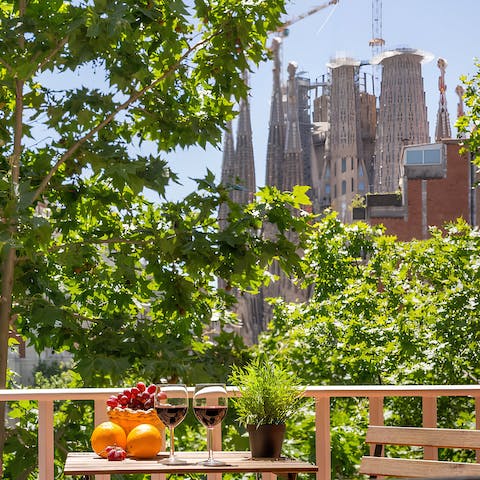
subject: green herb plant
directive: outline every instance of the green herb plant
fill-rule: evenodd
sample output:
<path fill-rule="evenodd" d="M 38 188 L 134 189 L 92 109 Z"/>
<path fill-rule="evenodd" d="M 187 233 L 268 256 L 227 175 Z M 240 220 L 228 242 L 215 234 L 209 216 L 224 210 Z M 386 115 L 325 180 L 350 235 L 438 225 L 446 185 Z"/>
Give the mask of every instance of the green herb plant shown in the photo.
<path fill-rule="evenodd" d="M 264 425 L 285 423 L 286 419 L 296 410 L 303 394 L 303 390 L 298 383 L 295 376 L 270 360 L 262 358 L 257 358 L 243 368 L 236 365 L 232 366 L 232 371 L 228 382 L 238 388 L 238 395 L 231 400 L 236 411 L 239 423 L 244 426 L 251 425 Z"/>

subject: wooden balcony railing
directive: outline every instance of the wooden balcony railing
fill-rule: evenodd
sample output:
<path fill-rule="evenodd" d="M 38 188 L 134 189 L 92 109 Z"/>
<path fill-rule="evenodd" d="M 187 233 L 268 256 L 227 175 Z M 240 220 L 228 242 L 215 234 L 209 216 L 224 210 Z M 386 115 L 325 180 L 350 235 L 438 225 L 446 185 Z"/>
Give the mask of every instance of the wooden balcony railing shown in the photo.
<path fill-rule="evenodd" d="M 331 463 L 330 440 L 330 402 L 332 398 L 358 397 L 369 398 L 369 424 L 374 425 L 383 425 L 383 401 L 385 397 L 422 397 L 423 427 L 437 427 L 437 398 L 442 396 L 475 398 L 476 428 L 480 430 L 480 385 L 449 385 L 445 386 L 431 385 L 405 385 L 403 386 L 308 386 L 304 395 L 315 399 L 315 427 L 316 462 L 319 467 L 318 480 L 329 480 Z M 119 389 L 101 389 L 87 388 L 85 389 L 38 389 L 0 390 L 0 401 L 30 400 L 37 401 L 39 414 L 38 425 L 38 434 L 39 480 L 52 480 L 54 476 L 54 444 L 53 407 L 54 401 L 77 400 L 94 401 L 95 413 L 95 424 L 108 420 L 104 401 L 112 394 L 118 393 Z M 425 459 L 435 459 L 438 452 L 432 450 L 424 452 Z M 214 441 L 216 449 L 221 450 L 221 438 L 218 433 Z M 95 480 L 110 480 L 110 475 L 97 475 Z M 235 395 L 235 387 L 229 387 L 230 396 Z"/>

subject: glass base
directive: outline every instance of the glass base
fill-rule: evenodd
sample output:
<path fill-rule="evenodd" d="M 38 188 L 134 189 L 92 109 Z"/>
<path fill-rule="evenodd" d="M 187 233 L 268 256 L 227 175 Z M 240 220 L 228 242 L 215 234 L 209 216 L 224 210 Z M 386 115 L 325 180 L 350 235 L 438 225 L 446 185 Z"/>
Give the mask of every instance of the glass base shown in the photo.
<path fill-rule="evenodd" d="M 206 466 L 224 466 L 228 464 L 225 462 L 211 458 L 204 461 L 198 462 L 198 464 Z"/>
<path fill-rule="evenodd" d="M 168 465 L 184 465 L 188 463 L 188 462 L 184 460 L 177 457 L 178 456 L 172 456 L 174 457 L 169 457 L 165 459 L 160 461 L 160 463 Z"/>

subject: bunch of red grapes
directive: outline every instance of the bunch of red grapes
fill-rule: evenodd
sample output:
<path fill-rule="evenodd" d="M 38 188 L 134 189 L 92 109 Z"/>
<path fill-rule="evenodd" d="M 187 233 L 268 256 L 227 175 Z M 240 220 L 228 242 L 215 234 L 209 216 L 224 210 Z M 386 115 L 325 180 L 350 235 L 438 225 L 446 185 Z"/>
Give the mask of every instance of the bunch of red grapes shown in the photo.
<path fill-rule="evenodd" d="M 107 446 L 105 450 L 107 454 L 107 459 L 110 461 L 121 461 L 125 459 L 127 455 L 125 450 L 123 448 L 116 446 Z"/>
<path fill-rule="evenodd" d="M 148 410 L 154 407 L 154 395 L 156 391 L 156 385 L 151 384 L 147 387 L 144 382 L 138 382 L 134 387 L 125 389 L 121 392 L 119 394 L 110 396 L 107 401 L 107 406 L 114 408 L 118 407 L 123 409 L 128 408 L 135 410 Z"/>

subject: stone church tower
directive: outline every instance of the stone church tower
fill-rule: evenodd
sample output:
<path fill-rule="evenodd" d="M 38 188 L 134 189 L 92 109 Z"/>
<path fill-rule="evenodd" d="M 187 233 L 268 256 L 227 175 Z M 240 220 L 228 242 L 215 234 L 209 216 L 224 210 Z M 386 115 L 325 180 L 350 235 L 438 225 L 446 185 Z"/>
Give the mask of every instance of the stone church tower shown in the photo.
<path fill-rule="evenodd" d="M 234 190 L 232 199 L 238 203 L 245 204 L 253 201 L 256 188 L 255 169 L 250 110 L 248 99 L 242 99 L 240 103 L 240 108 L 238 118 L 237 132 L 235 154 L 235 167 L 236 183 L 241 187 Z M 247 84 L 247 78 L 245 80 Z"/>
<path fill-rule="evenodd" d="M 399 191 L 399 181 L 403 176 L 403 167 L 401 163 L 401 148 L 407 145 L 430 143 L 429 127 L 421 67 L 422 63 L 431 60 L 431 55 L 411 48 L 402 48 L 397 50 L 387 51 L 372 60 L 372 63 L 378 62 L 383 66 L 382 75 L 379 114 L 376 141 L 374 170 L 375 170 L 374 193 L 383 193 Z"/>
<path fill-rule="evenodd" d="M 329 65 L 331 72 L 330 127 L 330 187 L 331 207 L 339 213 L 339 218 L 345 222 L 350 222 L 352 218 L 351 203 L 356 194 L 364 195 L 368 190 L 367 170 L 365 165 L 362 138 L 361 111 L 359 86 L 357 80 L 360 61 L 345 57 L 332 60 Z"/>
<path fill-rule="evenodd" d="M 284 160 L 286 127 L 284 91 L 281 81 L 281 72 L 280 53 L 281 39 L 277 37 L 272 40 L 271 50 L 273 55 L 273 82 L 271 100 L 266 159 L 265 185 L 277 188 L 282 191 Z M 272 282 L 261 290 L 262 308 L 262 315 L 257 320 L 259 324 L 259 332 L 265 329 L 272 315 L 272 308 L 266 299 L 281 296 L 281 290 L 280 281 Z M 273 225 L 265 225 L 265 229 L 263 233 L 266 238 L 274 238 L 277 233 Z M 281 271 L 278 262 L 274 261 L 269 270 L 273 277 L 280 277 Z"/>
<path fill-rule="evenodd" d="M 236 174 L 235 170 L 236 166 L 235 157 L 235 151 L 232 127 L 232 123 L 228 121 L 227 127 L 224 134 L 223 145 L 222 170 L 221 173 L 221 184 L 225 186 L 234 185 Z M 221 230 L 225 228 L 227 224 L 228 208 L 227 204 L 223 203 L 219 209 L 218 219 Z"/>
<path fill-rule="evenodd" d="M 291 191 L 294 186 L 304 184 L 304 174 L 301 137 L 299 124 L 297 80 L 295 76 L 298 65 L 294 62 L 290 62 L 288 66 L 287 105 L 287 117 L 285 147 L 283 165 L 282 190 L 287 191 Z"/>
<path fill-rule="evenodd" d="M 314 166 L 316 162 L 318 175 L 312 182 L 316 197 L 314 204 L 318 213 L 322 212 L 325 208 L 330 207 L 337 211 L 341 220 L 347 222 L 352 220 L 352 201 L 358 195 L 364 195 L 371 191 L 373 182 L 373 162 L 377 114 L 376 97 L 361 88 L 360 62 L 350 57 L 336 57 L 329 62 L 329 81 L 327 87 L 323 89 L 322 94 L 314 99 L 313 124 Z"/>
<path fill-rule="evenodd" d="M 285 147 L 283 166 L 282 191 L 292 191 L 295 186 L 305 184 L 304 177 L 305 169 L 300 126 L 298 94 L 301 89 L 299 89 L 298 80 L 296 76 L 297 66 L 296 62 L 290 62 L 287 69 L 288 73 L 287 92 L 287 105 Z M 307 297 L 307 293 L 296 286 L 292 279 L 288 278 L 283 272 L 280 272 L 278 282 L 280 290 L 279 296 L 288 302 L 296 302 L 305 301 Z M 288 238 L 292 243 L 296 240 L 293 233 L 287 233 Z"/>
<path fill-rule="evenodd" d="M 283 159 L 285 147 L 285 132 L 286 126 L 284 110 L 283 91 L 281 83 L 281 74 L 280 51 L 281 39 L 277 37 L 273 39 L 271 49 L 273 56 L 273 84 L 271 100 L 270 115 L 267 145 L 266 161 L 265 184 L 270 186 L 274 186 L 281 189 L 282 183 L 282 175 Z"/>

